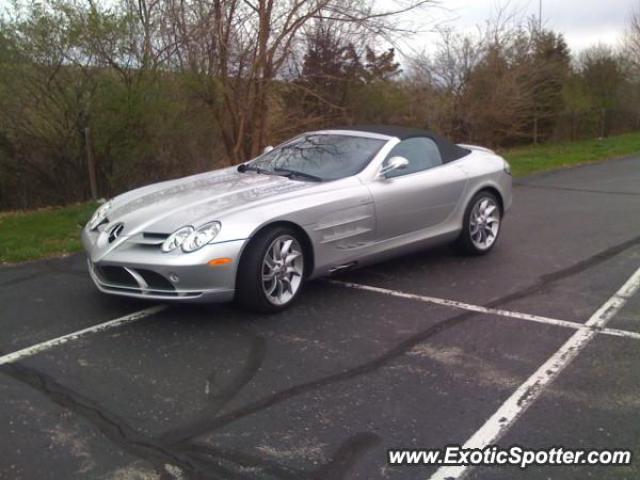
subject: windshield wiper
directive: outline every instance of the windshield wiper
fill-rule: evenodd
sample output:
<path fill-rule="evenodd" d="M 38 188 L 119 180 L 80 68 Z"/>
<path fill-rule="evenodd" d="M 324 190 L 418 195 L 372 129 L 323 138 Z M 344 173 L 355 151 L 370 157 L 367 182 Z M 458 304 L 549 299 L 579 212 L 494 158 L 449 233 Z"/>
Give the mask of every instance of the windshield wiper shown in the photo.
<path fill-rule="evenodd" d="M 277 167 L 272 170 L 277 173 L 281 173 L 290 178 L 293 177 L 299 177 L 318 182 L 324 181 L 324 179 L 318 176 L 317 176 L 303 172 L 298 171 L 285 168 Z"/>
<path fill-rule="evenodd" d="M 272 175 L 274 175 L 273 171 L 265 169 L 249 164 L 240 164 L 237 168 L 237 172 L 243 173 L 247 171 L 254 171 L 259 174 Z"/>

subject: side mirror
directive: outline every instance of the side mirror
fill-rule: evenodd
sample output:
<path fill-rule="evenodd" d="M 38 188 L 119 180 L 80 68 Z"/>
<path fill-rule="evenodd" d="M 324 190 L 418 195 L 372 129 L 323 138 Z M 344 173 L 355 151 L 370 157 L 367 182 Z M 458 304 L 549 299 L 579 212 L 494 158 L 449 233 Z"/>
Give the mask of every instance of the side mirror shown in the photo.
<path fill-rule="evenodd" d="M 403 157 L 397 156 L 391 158 L 384 164 L 379 173 L 379 177 L 385 177 L 389 173 L 396 170 L 401 170 L 406 168 L 409 164 L 409 160 Z"/>
<path fill-rule="evenodd" d="M 270 145 L 264 148 L 263 153 L 264 154 L 268 153 L 274 149 L 274 147 Z"/>

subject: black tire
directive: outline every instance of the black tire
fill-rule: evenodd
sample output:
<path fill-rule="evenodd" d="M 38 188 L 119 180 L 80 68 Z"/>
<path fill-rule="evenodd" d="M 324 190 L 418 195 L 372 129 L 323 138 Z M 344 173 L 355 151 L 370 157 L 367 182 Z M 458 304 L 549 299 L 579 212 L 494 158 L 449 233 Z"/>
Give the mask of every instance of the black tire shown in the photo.
<path fill-rule="evenodd" d="M 467 206 L 464 214 L 462 230 L 459 237 L 453 244 L 454 249 L 462 254 L 471 255 L 485 255 L 493 249 L 498 239 L 501 228 L 502 218 L 503 214 L 500 201 L 495 194 L 486 190 L 476 193 Z M 482 248 L 476 243 L 472 237 L 471 215 L 475 207 L 481 203 L 486 198 L 496 206 L 496 212 L 498 219 L 498 229 L 492 242 L 487 248 Z"/>
<path fill-rule="evenodd" d="M 296 231 L 290 228 L 282 226 L 274 226 L 258 233 L 246 247 L 241 258 L 237 274 L 235 299 L 240 308 L 259 313 L 276 313 L 288 308 L 298 297 L 302 289 L 304 281 L 304 245 Z M 302 269 L 299 284 L 292 297 L 283 304 L 274 304 L 263 288 L 263 263 L 269 249 L 276 240 L 284 236 L 294 238 L 300 248 Z"/>

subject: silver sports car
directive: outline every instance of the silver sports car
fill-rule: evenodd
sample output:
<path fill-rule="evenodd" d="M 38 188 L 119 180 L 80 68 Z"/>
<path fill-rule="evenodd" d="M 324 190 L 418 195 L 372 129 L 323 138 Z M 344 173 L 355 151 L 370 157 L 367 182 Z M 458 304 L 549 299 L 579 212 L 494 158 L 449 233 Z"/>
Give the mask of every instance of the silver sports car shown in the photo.
<path fill-rule="evenodd" d="M 467 254 L 483 254 L 492 249 L 499 235 L 502 218 L 512 202 L 512 179 L 507 161 L 486 148 L 454 144 L 429 131 L 396 127 L 376 126 L 344 128 L 306 132 L 274 148 L 268 146 L 260 156 L 241 165 L 143 187 L 123 194 L 100 206 L 82 232 L 82 242 L 88 254 L 89 272 L 98 289 L 106 293 L 159 300 L 200 301 L 227 301 L 235 298 L 242 306 L 267 313 L 284 309 L 296 299 L 305 281 L 448 241 Z"/>

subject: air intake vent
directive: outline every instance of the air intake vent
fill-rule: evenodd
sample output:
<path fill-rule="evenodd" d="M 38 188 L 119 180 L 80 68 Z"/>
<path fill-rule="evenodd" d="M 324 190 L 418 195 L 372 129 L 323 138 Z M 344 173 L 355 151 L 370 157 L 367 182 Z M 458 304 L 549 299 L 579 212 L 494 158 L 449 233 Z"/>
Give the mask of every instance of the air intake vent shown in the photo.
<path fill-rule="evenodd" d="M 120 285 L 136 287 L 139 286 L 135 280 L 124 268 L 115 266 L 97 266 L 96 269 L 100 277 L 105 281 L 116 285 Z"/>
<path fill-rule="evenodd" d="M 152 246 L 158 246 L 162 244 L 170 235 L 165 233 L 147 232 L 143 232 L 135 235 L 128 241 L 141 245 Z"/>
<path fill-rule="evenodd" d="M 169 234 L 161 233 L 148 232 L 144 232 L 143 234 L 143 238 L 151 240 L 159 240 L 163 241 L 167 238 L 168 238 Z"/>

